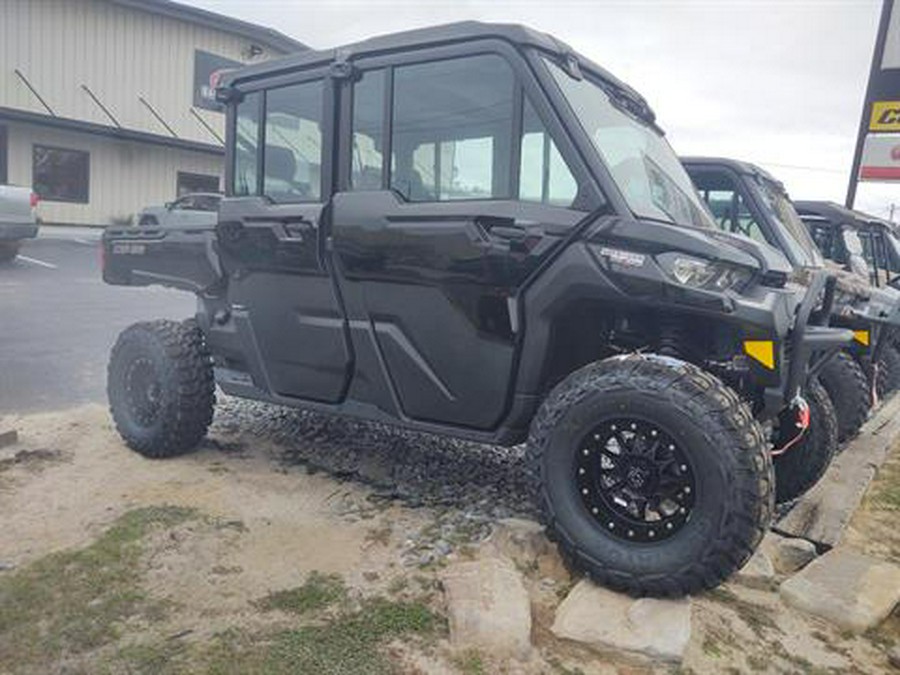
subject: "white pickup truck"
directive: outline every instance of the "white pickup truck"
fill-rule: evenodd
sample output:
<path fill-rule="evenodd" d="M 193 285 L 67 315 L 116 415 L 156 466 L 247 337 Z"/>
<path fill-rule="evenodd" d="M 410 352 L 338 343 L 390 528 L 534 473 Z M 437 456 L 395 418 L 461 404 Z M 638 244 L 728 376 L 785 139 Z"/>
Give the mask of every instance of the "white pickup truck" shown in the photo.
<path fill-rule="evenodd" d="M 37 237 L 38 225 L 35 212 L 38 200 L 37 196 L 30 188 L 8 185 L 0 185 L 0 263 L 13 260 L 17 255 L 24 239 Z"/>

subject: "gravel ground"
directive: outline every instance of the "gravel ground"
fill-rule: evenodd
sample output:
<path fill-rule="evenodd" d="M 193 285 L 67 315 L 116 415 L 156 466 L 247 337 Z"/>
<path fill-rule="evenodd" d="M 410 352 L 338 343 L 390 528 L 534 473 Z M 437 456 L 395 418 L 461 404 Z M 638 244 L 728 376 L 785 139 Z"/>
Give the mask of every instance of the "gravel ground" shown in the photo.
<path fill-rule="evenodd" d="M 430 507 L 436 515 L 433 525 L 409 538 L 407 561 L 411 564 L 426 564 L 442 558 L 458 546 L 483 540 L 490 534 L 492 523 L 507 516 L 536 517 L 536 511 L 529 495 L 524 465 L 524 446 L 505 448 L 412 431 L 369 422 L 221 396 L 211 434 L 213 438 L 232 435 L 251 436 L 273 443 L 280 461 L 287 465 L 303 465 L 310 471 L 323 471 L 335 477 L 364 483 L 374 489 L 374 499 L 399 500 L 410 507 Z"/>

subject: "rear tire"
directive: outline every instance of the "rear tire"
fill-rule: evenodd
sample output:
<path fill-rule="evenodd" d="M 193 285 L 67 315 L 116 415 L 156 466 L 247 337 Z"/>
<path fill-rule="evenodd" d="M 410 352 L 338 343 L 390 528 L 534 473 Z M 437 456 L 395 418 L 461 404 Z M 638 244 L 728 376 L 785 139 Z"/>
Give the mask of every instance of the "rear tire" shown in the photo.
<path fill-rule="evenodd" d="M 837 417 L 838 431 L 837 441 L 841 443 L 855 436 L 867 418 L 871 402 L 871 395 L 868 378 L 862 368 L 850 354 L 842 351 L 830 360 L 819 372 L 818 377 L 821 384 L 825 389 L 833 405 Z"/>
<path fill-rule="evenodd" d="M 749 559 L 769 526 L 773 509 L 774 483 L 771 460 L 761 429 L 737 394 L 712 375 L 684 361 L 655 355 L 628 355 L 590 364 L 567 377 L 550 392 L 532 423 L 527 452 L 528 468 L 545 525 L 569 562 L 601 584 L 633 595 L 680 596 L 717 586 Z M 697 487 L 687 496 L 679 489 L 674 516 L 660 505 L 656 513 L 665 517 L 646 519 L 647 502 L 640 510 L 646 518 L 631 518 L 615 499 L 607 500 L 603 493 L 618 490 L 629 499 L 645 484 L 664 486 L 671 482 L 674 477 L 690 476 Z M 662 457 L 657 483 L 633 482 L 641 476 L 626 462 Z M 681 459 L 667 460 L 664 447 L 676 451 Z M 592 460 L 597 471 L 581 471 Z M 623 425 L 623 434 L 613 422 Z"/>
<path fill-rule="evenodd" d="M 6 242 L 0 242 L 0 263 L 5 263 L 13 261 L 17 256 L 21 247 L 21 241 L 8 241 Z"/>
<path fill-rule="evenodd" d="M 838 426 L 834 408 L 826 390 L 814 377 L 809 383 L 804 394 L 810 409 L 810 424 L 803 437 L 791 448 L 784 453 L 773 458 L 776 480 L 776 503 L 781 504 L 791 501 L 803 495 L 819 481 L 829 466 L 838 448 Z"/>
<path fill-rule="evenodd" d="M 215 389 L 211 358 L 203 335 L 195 321 L 191 320 L 181 323 L 164 320 L 135 324 L 122 332 L 112 350 L 108 368 L 107 388 L 111 413 L 117 429 L 128 446 L 140 454 L 150 458 L 164 458 L 182 454 L 194 448 L 204 436 L 211 421 L 215 402 Z"/>

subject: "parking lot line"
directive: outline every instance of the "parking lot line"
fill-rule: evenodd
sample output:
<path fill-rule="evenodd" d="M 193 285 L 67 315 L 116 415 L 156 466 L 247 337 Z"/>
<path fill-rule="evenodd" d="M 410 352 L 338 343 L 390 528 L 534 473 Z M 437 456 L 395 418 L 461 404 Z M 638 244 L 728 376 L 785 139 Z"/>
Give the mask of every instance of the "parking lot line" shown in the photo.
<path fill-rule="evenodd" d="M 26 256 L 19 254 L 17 258 L 23 261 L 51 269 L 59 269 L 56 265 Z"/>

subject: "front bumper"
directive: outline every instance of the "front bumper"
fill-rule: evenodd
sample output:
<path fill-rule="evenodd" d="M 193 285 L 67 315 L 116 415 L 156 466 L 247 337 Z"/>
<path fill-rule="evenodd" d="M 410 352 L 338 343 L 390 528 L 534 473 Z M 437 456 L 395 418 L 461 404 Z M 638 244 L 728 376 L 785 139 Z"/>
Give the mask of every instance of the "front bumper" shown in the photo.
<path fill-rule="evenodd" d="M 762 418 L 767 419 L 772 417 L 798 397 L 808 377 L 824 365 L 834 353 L 854 343 L 854 332 L 849 329 L 813 325 L 810 321 L 811 314 L 820 297 L 825 296 L 826 306 L 820 310 L 825 317 L 830 314 L 834 294 L 824 291 L 829 278 L 824 271 L 812 276 L 807 292 L 797 310 L 793 327 L 787 338 L 782 354 L 786 366 L 779 369 L 779 381 L 777 385 L 764 387 Z"/>

